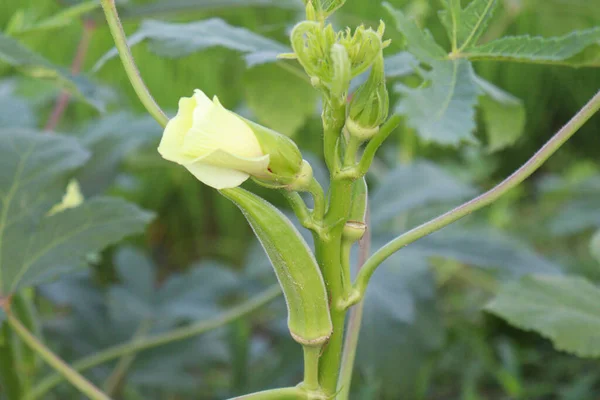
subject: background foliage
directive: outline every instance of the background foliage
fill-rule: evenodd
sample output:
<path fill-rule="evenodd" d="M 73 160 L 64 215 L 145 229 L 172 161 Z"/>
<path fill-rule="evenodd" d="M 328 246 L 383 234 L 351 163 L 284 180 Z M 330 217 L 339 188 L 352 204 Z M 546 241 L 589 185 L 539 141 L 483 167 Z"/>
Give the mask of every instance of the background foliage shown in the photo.
<path fill-rule="evenodd" d="M 271 269 L 238 210 L 181 168 L 162 161 L 155 150 L 162 131 L 143 111 L 112 48 L 113 43 L 95 1 L 0 0 L 0 195 L 6 196 L 24 148 L 34 152 L 23 179 L 43 196 L 33 199 L 30 191 L 17 192 L 14 211 L 5 200 L 0 211 L 26 224 L 34 217 L 18 213 L 28 207 L 41 216 L 60 199 L 68 178 L 75 176 L 87 201 L 61 220 L 80 226 L 90 214 L 104 224 L 113 240 L 82 236 L 88 268 L 82 269 L 69 248 L 58 248 L 43 260 L 53 276 L 69 269 L 71 273 L 47 284 L 48 276 L 24 273 L 28 279 L 0 279 L 0 295 L 37 284 L 18 297 L 39 312 L 39 333 L 66 361 L 73 362 L 117 345 L 212 319 L 276 282 Z M 600 118 L 586 125 L 533 179 L 487 210 L 416 243 L 389 259 L 376 273 L 367 296 L 352 399 L 527 399 L 596 400 L 600 391 L 599 330 L 600 235 L 600 184 L 598 136 Z M 396 108 L 407 115 L 370 172 L 373 249 L 393 236 L 477 194 L 517 168 L 580 108 L 600 87 L 600 6 L 589 0 L 500 0 L 479 40 L 485 44 L 467 51 L 493 54 L 492 40 L 508 35 L 563 36 L 574 30 L 587 32 L 568 45 L 572 52 L 542 54 L 530 43 L 539 63 L 439 59 L 452 48 L 452 37 L 446 36 L 441 3 L 422 0 L 391 0 L 391 13 L 377 0 L 349 0 L 333 21 L 337 27 L 362 23 L 375 27 L 382 18 L 393 41 L 388 51 L 387 72 Z M 198 88 L 219 97 L 223 104 L 295 138 L 315 168 L 318 179 L 327 184 L 320 162 L 319 100 L 296 64 L 274 60 L 277 54 L 288 51 L 287 33 L 303 14 L 300 0 L 201 0 L 129 1 L 118 2 L 126 27 L 135 42 L 134 55 L 149 88 L 163 109 L 174 111 L 179 98 Z M 260 311 L 211 332 L 112 359 L 85 372 L 88 377 L 120 399 L 216 399 L 296 382 L 302 374 L 300 349 L 286 336 L 284 302 L 279 298 Z M 0 265 L 10 258 L 13 278 L 36 260 L 16 261 L 9 251 L 20 251 L 24 239 L 37 243 L 3 221 L 0 225 Z M 52 373 L 37 359 L 21 364 L 24 386 Z M 62 89 L 74 95 L 57 126 L 49 123 Z M 44 399 L 79 398 L 71 387 L 60 383 Z M 575 310 L 587 310 L 567 320 L 551 318 L 566 305 Z M 284 205 L 279 195 L 253 187 L 275 204 Z M 544 65 L 547 60 L 586 66 L 577 69 L 558 65 Z M 569 336 L 564 326 L 579 325 L 580 337 Z M 48 222 L 51 237 L 61 230 L 60 223 Z M 553 343 L 526 330 L 544 331 Z M 141 232 L 148 223 L 146 232 L 119 242 L 121 237 Z M 434 122 L 429 110 L 444 110 Z M 48 126 L 60 134 L 38 133 Z M 458 33 L 458 47 L 468 39 Z"/>

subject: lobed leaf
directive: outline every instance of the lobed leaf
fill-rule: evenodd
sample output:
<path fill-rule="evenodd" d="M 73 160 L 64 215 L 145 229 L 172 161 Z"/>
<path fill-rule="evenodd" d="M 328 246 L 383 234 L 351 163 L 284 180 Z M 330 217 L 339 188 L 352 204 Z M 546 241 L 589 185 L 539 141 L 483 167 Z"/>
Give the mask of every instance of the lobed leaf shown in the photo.
<path fill-rule="evenodd" d="M 490 19 L 498 4 L 498 0 L 472 0 L 465 9 L 461 8 L 460 0 L 448 0 L 447 4 L 448 10 L 440 11 L 440 17 L 446 28 L 453 45 L 453 49 L 459 51 L 474 45 L 485 31 Z"/>
<path fill-rule="evenodd" d="M 399 10 L 396 10 L 390 3 L 384 3 L 385 7 L 394 19 L 397 27 L 405 37 L 408 51 L 422 61 L 428 63 L 434 60 L 441 60 L 447 58 L 447 53 L 442 47 L 438 45 L 429 31 L 418 26 L 413 18 L 409 18 Z"/>
<path fill-rule="evenodd" d="M 431 71 L 421 71 L 425 82 L 424 87 L 410 88 L 400 84 L 396 85 L 395 89 L 401 94 L 401 99 L 395 110 L 406 117 L 408 125 L 416 130 L 423 140 L 438 143 L 444 145 L 458 146 L 461 142 L 477 143 L 473 133 L 476 129 L 475 114 L 475 107 L 478 101 L 480 90 L 475 81 L 475 76 L 471 63 L 466 60 L 430 61 Z"/>
<path fill-rule="evenodd" d="M 520 138 L 524 131 L 526 122 L 526 115 L 524 105 L 522 101 L 485 80 L 480 77 L 476 76 L 474 80 L 483 93 L 479 100 L 479 105 L 482 112 L 487 134 L 488 144 L 487 148 L 489 152 L 493 152 L 503 149 L 512 145 Z"/>
<path fill-rule="evenodd" d="M 86 78 L 82 76 L 75 76 L 63 68 L 56 66 L 40 55 L 27 48 L 15 39 L 0 33 L 0 63 L 6 63 L 16 68 L 27 75 L 36 78 L 49 80 L 100 110 L 105 109 L 104 95 L 101 88 L 93 84 Z"/>
<path fill-rule="evenodd" d="M 300 2 L 296 0 L 164 0 L 162 1 L 157 1 L 147 4 L 135 4 L 125 5 L 120 13 L 123 19 L 132 18 L 141 18 L 151 16 L 179 13 L 210 11 L 212 12 L 227 9 L 246 7 L 268 7 L 295 10 L 299 10 L 303 7 Z"/>
<path fill-rule="evenodd" d="M 509 284 L 502 288 L 498 296 L 486 306 L 486 310 L 506 320 L 511 324 L 525 330 L 532 330 L 551 340 L 557 349 L 575 354 L 580 357 L 600 357 L 600 293 L 600 289 L 588 281 L 580 277 L 552 276 L 530 276 Z"/>
<path fill-rule="evenodd" d="M 128 41 L 131 47 L 145 40 L 149 41 L 150 50 L 161 56 L 171 58 L 183 57 L 193 53 L 213 47 L 221 47 L 240 52 L 245 54 L 247 63 L 253 65 L 276 61 L 278 54 L 290 52 L 289 47 L 246 29 L 232 26 L 217 17 L 208 20 L 186 23 L 173 23 L 151 20 L 144 21 L 138 31 L 131 36 Z M 99 59 L 93 70 L 98 70 L 109 60 L 117 56 L 119 52 L 114 48 Z"/>
<path fill-rule="evenodd" d="M 577 56 L 589 47 L 595 45 L 600 46 L 600 26 L 586 30 L 575 31 L 563 36 L 550 38 L 525 36 L 512 36 L 501 38 L 485 44 L 468 49 L 464 54 L 468 58 L 473 59 L 496 60 L 505 60 L 531 63 L 558 64 L 576 67 L 598 65 L 598 52 L 600 48 L 583 58 Z"/>
<path fill-rule="evenodd" d="M 152 214 L 141 210 L 136 206 L 120 199 L 98 198 L 85 202 L 80 206 L 47 216 L 48 210 L 60 200 L 68 179 L 76 168 L 80 167 L 88 158 L 88 154 L 75 140 L 64 137 L 16 130 L 0 131 L 0 296 L 5 296 L 25 287 L 36 285 L 61 273 L 85 264 L 85 257 L 129 235 L 140 232 L 152 218 Z"/>

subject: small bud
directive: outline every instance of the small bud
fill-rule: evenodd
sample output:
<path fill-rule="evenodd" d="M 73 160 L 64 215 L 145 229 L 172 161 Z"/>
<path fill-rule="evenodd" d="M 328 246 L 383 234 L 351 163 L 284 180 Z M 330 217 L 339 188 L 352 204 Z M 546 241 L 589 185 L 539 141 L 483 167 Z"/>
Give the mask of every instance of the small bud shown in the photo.
<path fill-rule="evenodd" d="M 333 45 L 331 52 L 331 56 L 333 63 L 333 74 L 332 81 L 330 85 L 330 90 L 332 97 L 336 99 L 340 104 L 344 104 L 346 101 L 348 89 L 352 78 L 351 73 L 351 63 L 345 47 L 337 43 Z"/>
<path fill-rule="evenodd" d="M 311 0 L 306 1 L 306 16 L 307 20 L 312 21 L 317 21 L 317 13 L 313 4 Z"/>
<path fill-rule="evenodd" d="M 358 89 L 354 96 L 350 105 L 348 117 L 346 123 L 346 129 L 349 134 L 362 140 L 369 140 L 372 136 L 378 132 L 380 126 L 387 118 L 389 111 L 389 96 L 386 85 L 384 67 L 384 61 L 381 52 L 373 66 L 368 80 Z"/>

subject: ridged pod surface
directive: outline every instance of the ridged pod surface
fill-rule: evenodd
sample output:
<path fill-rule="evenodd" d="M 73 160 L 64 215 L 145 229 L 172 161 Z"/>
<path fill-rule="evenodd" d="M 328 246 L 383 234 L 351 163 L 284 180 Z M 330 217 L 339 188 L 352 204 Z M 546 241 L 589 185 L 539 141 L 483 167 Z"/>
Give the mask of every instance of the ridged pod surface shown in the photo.
<path fill-rule="evenodd" d="M 265 250 L 270 260 L 283 291 L 286 300 L 288 311 L 288 326 L 293 339 L 305 346 L 322 346 L 329 338 L 333 328 L 328 305 L 328 299 L 325 284 L 316 260 L 305 241 L 287 217 L 272 205 L 263 199 L 241 188 L 221 190 L 223 195 L 235 203 L 245 216 Z"/>

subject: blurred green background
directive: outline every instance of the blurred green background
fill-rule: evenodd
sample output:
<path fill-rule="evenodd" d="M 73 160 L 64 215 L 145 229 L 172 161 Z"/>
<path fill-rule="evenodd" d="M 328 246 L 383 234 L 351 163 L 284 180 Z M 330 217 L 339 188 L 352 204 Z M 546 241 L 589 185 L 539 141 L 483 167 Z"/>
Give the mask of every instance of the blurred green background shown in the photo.
<path fill-rule="evenodd" d="M 600 398 L 600 363 L 556 351 L 546 339 L 517 329 L 480 310 L 504 282 L 532 272 L 562 271 L 600 282 L 600 266 L 590 252 L 590 237 L 600 226 L 600 118 L 593 119 L 535 176 L 496 204 L 430 240 L 390 259 L 377 273 L 368 298 L 352 393 L 352 399 L 485 399 L 596 400 Z M 155 150 L 162 131 L 145 113 L 116 57 L 94 72 L 94 64 L 114 46 L 98 8 L 55 29 L 26 31 L 24 21 L 37 21 L 60 12 L 76 1 L 38 0 L 0 0 L 0 28 L 55 64 L 70 69 L 83 36 L 90 34 L 81 71 L 101 87 L 108 105 L 104 113 L 77 99 L 71 101 L 54 131 L 79 137 L 94 153 L 91 163 L 78 177 L 86 197 L 102 193 L 117 194 L 159 214 L 145 235 L 110 249 L 96 259 L 91 269 L 40 288 L 37 298 L 48 340 L 69 361 L 127 339 L 137 330 L 134 317 L 115 316 L 114 310 L 129 303 L 115 294 L 127 281 L 121 271 L 130 266 L 160 287 L 171 279 L 202 271 L 195 281 L 197 294 L 187 299 L 186 306 L 205 310 L 193 314 L 193 319 L 207 318 L 256 293 L 275 280 L 243 217 L 232 204 L 194 179 L 186 170 L 161 159 Z M 390 237 L 494 184 L 520 166 L 600 88 L 600 69 L 475 61 L 476 73 L 522 101 L 526 117 L 525 128 L 513 145 L 491 153 L 486 147 L 486 125 L 478 112 L 476 134 L 483 144 L 446 147 L 423 141 L 405 125 L 393 133 L 368 177 L 372 195 L 374 249 Z M 118 399 L 217 399 L 275 386 L 295 384 L 302 372 L 300 349 L 286 336 L 284 307 L 280 300 L 260 312 L 196 339 L 142 352 L 124 374 L 113 394 Z M 179 97 L 190 95 L 195 87 L 220 98 L 224 105 L 294 137 L 323 182 L 318 95 L 295 71 L 269 64 L 248 68 L 239 53 L 222 48 L 212 48 L 175 58 L 157 56 L 144 42 L 132 50 L 143 77 L 160 106 L 174 115 Z M 286 44 L 290 28 L 304 16 L 300 1 L 132 1 L 118 2 L 127 32 L 134 33 L 145 19 L 185 22 L 218 18 Z M 596 26 L 600 23 L 600 0 L 503 0 L 483 40 L 518 34 L 553 36 Z M 51 83 L 21 76 L 13 67 L 0 63 L 0 92 L 10 104 L 25 103 L 19 126 L 42 130 L 51 116 L 59 90 Z M 379 0 L 349 0 L 331 21 L 338 27 L 387 23 L 387 36 L 393 40 L 387 55 L 401 52 L 405 42 Z M 441 2 L 420 0 L 388 0 L 395 7 L 406 11 L 447 47 L 448 40 L 437 15 Z M 77 399 L 77 393 L 62 384 L 47 399 Z M 107 365 L 89 371 L 92 380 L 105 381 L 115 366 Z M 279 194 L 250 186 L 275 204 L 285 206 Z M 160 324 L 162 315 L 151 315 Z M 412 76 L 401 80 L 410 85 Z M 35 373 L 45 375 L 45 367 Z"/>

